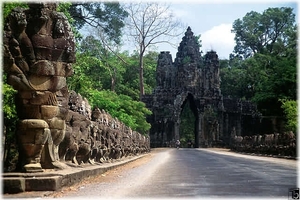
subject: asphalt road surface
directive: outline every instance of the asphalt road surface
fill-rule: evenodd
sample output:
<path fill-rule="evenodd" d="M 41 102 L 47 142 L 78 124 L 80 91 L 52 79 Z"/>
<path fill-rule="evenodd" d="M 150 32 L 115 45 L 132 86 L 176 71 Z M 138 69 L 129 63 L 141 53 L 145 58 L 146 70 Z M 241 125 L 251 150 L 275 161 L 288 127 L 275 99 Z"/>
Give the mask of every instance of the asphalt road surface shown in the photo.
<path fill-rule="evenodd" d="M 195 198 L 199 199 L 204 198 L 235 198 L 239 199 L 244 198 L 272 198 L 288 199 L 289 188 L 297 188 L 297 161 L 293 160 L 261 157 L 248 155 L 243 155 L 220 150 L 208 149 L 167 149 L 155 150 L 151 156 L 142 163 L 129 169 L 121 171 L 115 174 L 114 178 L 105 180 L 105 175 L 102 176 L 104 180 L 100 180 L 84 185 L 71 192 L 67 192 L 60 196 L 64 198 L 72 198 L 77 197 L 81 199 L 86 198 L 154 198 Z"/>

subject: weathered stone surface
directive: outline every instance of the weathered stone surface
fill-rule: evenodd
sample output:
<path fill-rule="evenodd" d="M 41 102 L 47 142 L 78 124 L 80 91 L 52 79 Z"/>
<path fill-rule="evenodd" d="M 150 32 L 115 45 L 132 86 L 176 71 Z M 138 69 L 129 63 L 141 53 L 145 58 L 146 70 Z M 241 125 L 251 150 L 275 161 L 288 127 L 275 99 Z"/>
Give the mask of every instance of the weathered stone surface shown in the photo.
<path fill-rule="evenodd" d="M 61 188 L 61 182 L 62 176 L 53 176 L 51 177 L 45 177 L 31 178 L 27 178 L 25 179 L 26 187 L 26 191 L 55 191 Z"/>
<path fill-rule="evenodd" d="M 36 62 L 31 66 L 30 71 L 32 74 L 40 76 L 51 76 L 56 75 L 55 73 L 55 69 L 53 65 L 54 64 L 47 60 L 40 60 Z"/>
<path fill-rule="evenodd" d="M 56 12 L 56 3 L 28 3 L 29 9 L 15 8 L 5 21 L 4 40 L 4 68 L 8 75 L 8 81 L 18 92 L 16 98 L 17 113 L 20 120 L 17 129 L 20 165 L 25 172 L 41 172 L 45 169 L 63 169 L 84 163 L 109 162 L 113 159 L 118 159 L 131 155 L 135 155 L 150 151 L 149 138 L 135 132 L 105 111 L 97 109 L 93 112 L 88 100 L 73 91 L 69 93 L 65 78 L 74 74 L 71 64 L 75 62 L 75 44 L 74 37 L 67 19 L 62 13 Z M 56 182 L 43 182 L 39 184 L 48 184 L 50 188 L 55 188 Z"/>
<path fill-rule="evenodd" d="M 41 159 L 46 163 L 53 163 L 53 168 L 62 165 L 58 164 L 59 160 L 58 151 L 58 146 L 64 137 L 65 133 L 65 122 L 68 98 L 66 82 L 66 77 L 72 75 L 72 70 L 71 63 L 75 62 L 75 44 L 74 37 L 67 19 L 63 13 L 57 12 L 55 3 L 28 3 L 29 9 L 24 9 L 18 8 L 14 9 L 5 21 L 4 38 L 4 67 L 8 75 L 8 83 L 12 85 L 18 92 L 17 99 L 17 110 L 19 118 L 22 120 L 17 130 L 19 142 L 21 163 L 25 171 L 30 172 L 38 171 L 42 169 L 40 163 Z M 45 119 L 46 127 L 33 128 L 24 126 L 26 119 Z M 40 139 L 47 135 L 46 140 Z M 48 151 L 44 151 L 44 145 Z"/>
<path fill-rule="evenodd" d="M 56 95 L 51 92 L 45 91 L 38 91 L 31 94 L 33 95 L 29 98 L 22 98 L 29 100 L 29 103 L 27 104 L 36 105 L 50 105 L 57 106 L 58 104 Z"/>
<path fill-rule="evenodd" d="M 66 125 L 65 124 L 65 120 L 60 119 L 56 117 L 52 117 L 54 118 L 48 119 L 46 120 L 49 125 L 49 127 L 55 129 L 59 129 L 64 130 Z"/>
<path fill-rule="evenodd" d="M 52 106 L 46 105 L 42 105 L 41 108 L 41 114 L 43 119 L 49 119 L 53 118 L 58 115 L 58 114 L 60 111 L 58 106 Z"/>
<path fill-rule="evenodd" d="M 49 126 L 46 122 L 46 121 L 38 119 L 28 119 L 20 121 L 20 126 L 19 124 L 20 129 L 24 130 L 25 129 L 29 129 L 44 128 L 49 128 Z"/>
<path fill-rule="evenodd" d="M 59 147 L 59 152 L 60 160 L 77 165 L 88 163 L 92 164 L 97 163 L 110 162 L 114 159 L 120 159 L 132 155 L 136 155 L 150 151 L 150 142 L 148 137 L 143 136 L 139 133 L 131 131 L 130 127 L 127 127 L 117 119 L 112 117 L 111 115 L 103 110 L 96 108 L 92 111 L 87 100 L 82 98 L 80 94 L 76 94 L 76 92 L 72 91 L 70 92 L 69 107 L 70 109 L 66 118 L 66 133 L 64 138 Z"/>
<path fill-rule="evenodd" d="M 288 156 L 295 157 L 297 156 L 296 151 L 297 153 L 296 146 L 296 138 L 294 133 L 292 132 L 286 132 L 284 133 L 277 133 L 260 135 L 244 136 L 234 136 L 232 137 L 232 141 L 233 141 L 230 146 L 232 150 L 241 152 L 261 154 L 265 155 L 269 155 Z"/>
<path fill-rule="evenodd" d="M 17 193 L 24 192 L 25 190 L 25 178 L 15 177 L 16 178 L 10 177 L 9 178 L 3 177 L 3 192 L 6 193 Z"/>
<path fill-rule="evenodd" d="M 213 51 L 209 51 L 202 58 L 199 48 L 199 44 L 189 26 L 178 48 L 174 63 L 169 52 L 161 52 L 158 57 L 158 62 L 156 70 L 156 80 L 157 86 L 151 95 L 144 95 L 142 99 L 153 114 L 148 120 L 152 126 L 150 133 L 152 147 L 167 146 L 172 145 L 180 136 L 179 130 L 180 124 L 180 116 L 182 109 L 187 102 L 189 102 L 196 118 L 195 127 L 195 136 L 194 147 L 206 147 L 230 143 L 230 133 L 234 128 L 238 136 L 242 130 L 249 128 L 241 125 L 245 124 L 241 119 L 245 116 L 250 117 L 245 120 L 253 120 L 258 119 L 258 113 L 255 105 L 249 102 L 232 99 L 225 99 L 221 93 L 220 86 L 219 65 L 219 61 L 217 53 Z"/>

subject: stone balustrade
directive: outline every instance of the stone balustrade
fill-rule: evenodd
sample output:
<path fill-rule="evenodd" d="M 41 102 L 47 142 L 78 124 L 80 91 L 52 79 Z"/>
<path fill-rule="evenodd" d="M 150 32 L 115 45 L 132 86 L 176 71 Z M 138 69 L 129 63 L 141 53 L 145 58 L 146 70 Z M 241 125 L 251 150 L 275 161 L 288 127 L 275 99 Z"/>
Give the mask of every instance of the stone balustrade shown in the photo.
<path fill-rule="evenodd" d="M 296 138 L 294 133 L 292 132 L 286 132 L 284 133 L 276 133 L 259 135 L 245 136 L 233 136 L 232 138 L 232 142 L 230 146 L 231 149 L 235 151 L 242 152 L 259 154 L 268 155 L 272 155 L 285 156 L 296 157 L 297 148 L 296 145 Z"/>
<path fill-rule="evenodd" d="M 87 100 L 82 98 L 80 94 L 77 94 L 73 91 L 70 92 L 69 109 L 66 121 L 66 133 L 64 139 L 59 146 L 59 152 L 60 160 L 78 165 L 82 163 L 92 163 L 99 162 L 97 163 L 110 162 L 116 159 L 120 159 L 124 157 L 137 155 L 151 151 L 150 150 L 150 142 L 149 137 L 143 135 L 135 131 L 134 131 L 116 118 L 113 118 L 110 114 L 103 110 L 96 108 L 92 111 Z"/>

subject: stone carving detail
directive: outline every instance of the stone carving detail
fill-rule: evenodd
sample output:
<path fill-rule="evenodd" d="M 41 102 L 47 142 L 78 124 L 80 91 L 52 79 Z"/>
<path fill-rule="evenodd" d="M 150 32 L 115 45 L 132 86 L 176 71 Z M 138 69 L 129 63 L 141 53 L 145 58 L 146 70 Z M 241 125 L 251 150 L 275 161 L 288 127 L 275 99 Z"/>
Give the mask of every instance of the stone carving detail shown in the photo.
<path fill-rule="evenodd" d="M 153 114 L 148 119 L 152 126 L 150 131 L 152 147 L 162 146 L 164 144 L 171 144 L 174 140 L 179 139 L 180 114 L 183 106 L 188 100 L 193 107 L 193 111 L 196 116 L 195 143 L 195 147 L 204 146 L 213 146 L 222 143 L 229 143 L 231 130 L 234 125 L 237 133 L 240 134 L 243 128 L 241 120 L 242 116 L 250 116 L 254 119 L 260 117 L 255 105 L 249 102 L 232 99 L 224 99 L 220 89 L 219 62 L 217 53 L 213 51 L 209 51 L 202 58 L 199 48 L 199 44 L 190 27 L 189 26 L 179 46 L 174 63 L 169 52 L 161 52 L 158 58 L 156 73 L 157 86 L 151 95 L 144 95 L 142 99 Z M 207 113 L 208 107 L 210 114 Z"/>
<path fill-rule="evenodd" d="M 246 136 L 232 136 L 232 140 L 231 147 L 232 150 L 241 152 L 261 154 L 266 155 L 270 155 L 287 156 L 296 157 L 296 138 L 294 133 L 292 132 L 286 132 L 284 133 L 278 133 L 258 135 Z"/>
<path fill-rule="evenodd" d="M 63 164 L 59 162 L 58 147 L 65 135 L 65 119 L 67 108 L 68 91 L 65 78 L 73 74 L 71 65 L 75 60 L 74 49 L 75 47 L 73 34 L 66 18 L 62 13 L 56 12 L 56 4 L 41 3 L 39 4 L 29 4 L 29 9 L 16 8 L 12 12 L 5 23 L 4 38 L 4 61 L 5 69 L 8 74 L 8 83 L 12 85 L 18 92 L 16 100 L 17 110 L 20 120 L 17 129 L 17 136 L 19 141 L 20 151 L 23 165 L 26 172 L 42 171 L 41 163 L 45 169 L 54 167 L 63 168 Z"/>
<path fill-rule="evenodd" d="M 75 48 L 74 37 L 67 19 L 63 13 L 57 12 L 55 3 L 30 3 L 28 9 L 17 8 L 12 11 L 5 22 L 3 45 L 4 68 L 7 74 L 7 81 L 17 92 L 16 101 L 17 113 L 20 120 L 17 126 L 16 136 L 18 140 L 20 164 L 25 172 L 39 172 L 49 168 L 56 168 L 61 169 L 87 162 L 101 162 L 149 151 L 149 139 L 131 130 L 119 121 L 113 118 L 107 113 L 98 109 L 92 110 L 87 100 L 74 92 L 69 92 L 65 79 L 73 74 L 72 64 L 75 60 Z"/>
<path fill-rule="evenodd" d="M 81 111 L 91 107 L 86 99 L 82 99 L 81 95 L 71 90 L 70 94 L 68 115 L 66 121 L 66 135 L 59 147 L 60 153 L 60 159 L 70 165 L 79 165 L 83 163 L 88 163 L 92 164 L 97 163 L 110 162 L 113 160 L 148 152 L 150 148 L 149 138 L 140 134 L 132 130 L 117 119 L 112 117 L 110 114 L 96 107 L 91 113 L 87 112 L 83 112 Z"/>

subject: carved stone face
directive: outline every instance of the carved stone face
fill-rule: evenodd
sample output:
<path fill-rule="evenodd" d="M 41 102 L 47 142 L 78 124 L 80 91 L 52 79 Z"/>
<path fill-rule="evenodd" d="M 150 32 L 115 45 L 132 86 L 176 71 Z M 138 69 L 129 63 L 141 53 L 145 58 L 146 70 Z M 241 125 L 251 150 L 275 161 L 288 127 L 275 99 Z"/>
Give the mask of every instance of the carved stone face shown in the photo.
<path fill-rule="evenodd" d="M 27 23 L 26 16 L 24 12 L 23 13 L 23 9 L 17 8 L 19 9 L 14 9 L 14 11 L 10 17 L 10 25 L 14 31 L 15 30 L 17 29 L 20 33 L 21 32 L 26 29 Z"/>
<path fill-rule="evenodd" d="M 85 115 L 85 103 L 86 102 L 83 101 L 79 102 L 78 113 L 83 114 L 81 115 Z"/>
<path fill-rule="evenodd" d="M 57 21 L 55 25 L 56 36 L 63 36 L 64 34 L 64 27 L 62 19 L 57 19 Z"/>
<path fill-rule="evenodd" d="M 69 106 L 70 110 L 75 111 L 73 112 L 77 112 L 78 108 L 78 98 L 77 94 L 73 91 L 70 92 L 69 102 Z"/>

